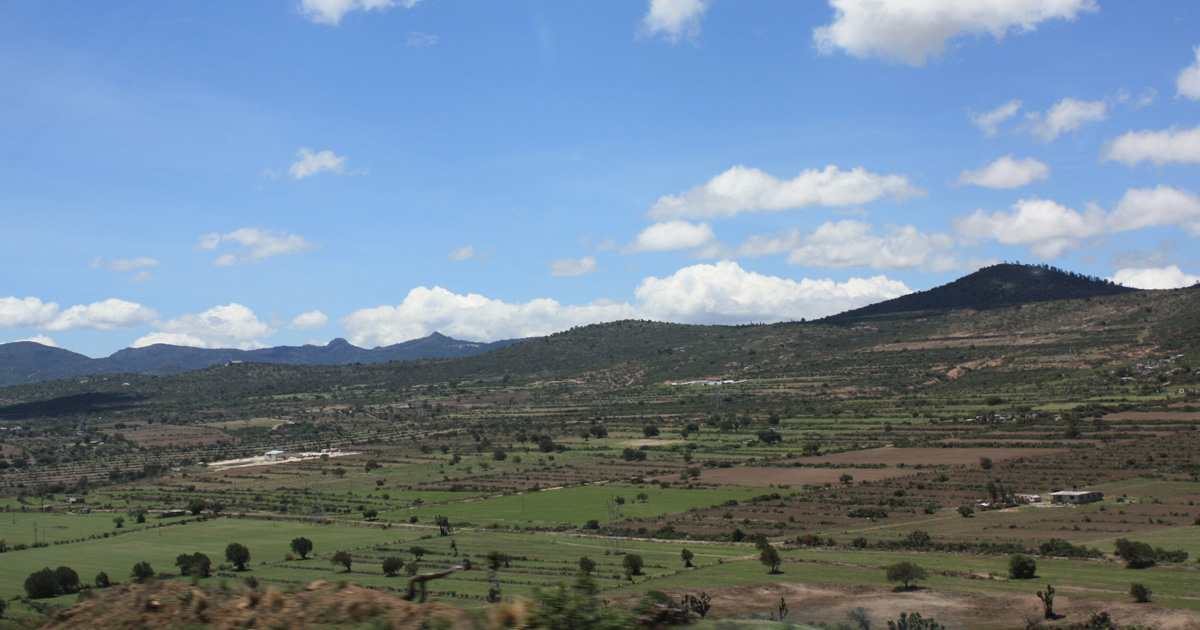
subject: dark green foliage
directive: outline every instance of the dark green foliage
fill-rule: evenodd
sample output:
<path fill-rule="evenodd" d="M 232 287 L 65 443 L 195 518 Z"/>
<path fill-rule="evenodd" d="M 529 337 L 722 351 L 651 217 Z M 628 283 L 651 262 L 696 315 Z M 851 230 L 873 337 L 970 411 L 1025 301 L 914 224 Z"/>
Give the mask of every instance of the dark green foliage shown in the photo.
<path fill-rule="evenodd" d="M 24 588 L 29 598 L 34 599 L 49 598 L 54 597 L 60 593 L 59 583 L 54 570 L 46 567 L 29 575 L 24 582 Z"/>
<path fill-rule="evenodd" d="M 303 559 L 307 558 L 308 554 L 312 551 L 313 547 L 312 541 L 305 537 L 297 537 L 292 540 L 290 546 L 291 550 Z"/>
<path fill-rule="evenodd" d="M 189 501 L 187 508 L 193 515 L 199 515 L 206 507 L 206 502 L 202 499 L 196 498 Z"/>
<path fill-rule="evenodd" d="M 378 516 L 378 512 L 376 508 L 367 508 L 363 510 L 363 516 L 364 520 L 370 521 L 375 520 Z"/>
<path fill-rule="evenodd" d="M 642 461 L 646 460 L 647 456 L 646 452 L 640 449 L 630 448 L 626 447 L 622 452 L 622 458 L 626 461 Z"/>
<path fill-rule="evenodd" d="M 685 568 L 693 568 L 692 560 L 694 556 L 693 552 L 684 547 L 681 551 L 681 558 L 684 562 Z"/>
<path fill-rule="evenodd" d="M 193 554 L 182 554 L 178 555 L 175 561 L 175 566 L 179 568 L 181 575 L 205 578 L 209 577 L 211 570 L 211 561 L 207 555 L 201 552 L 197 552 Z"/>
<path fill-rule="evenodd" d="M 404 567 L 404 562 L 402 558 L 394 556 L 385 558 L 382 562 L 382 570 L 386 577 L 393 577 L 399 573 Z"/>
<path fill-rule="evenodd" d="M 1075 545 L 1065 540 L 1055 538 L 1047 541 L 1039 545 L 1039 553 L 1044 556 L 1076 558 L 1096 558 L 1103 557 L 1104 554 L 1099 550 L 1080 545 Z"/>
<path fill-rule="evenodd" d="M 596 569 L 596 562 L 586 556 L 581 556 L 578 561 L 578 564 L 580 572 L 585 575 L 589 575 Z"/>
<path fill-rule="evenodd" d="M 409 546 L 408 552 L 416 558 L 419 562 L 423 556 L 429 553 L 429 550 L 421 546 L 417 545 Z"/>
<path fill-rule="evenodd" d="M 435 525 L 438 527 L 440 536 L 449 536 L 453 531 L 453 527 L 449 520 L 449 518 L 443 515 L 437 515 L 435 518 Z"/>
<path fill-rule="evenodd" d="M 846 514 L 851 518 L 858 518 L 879 519 L 888 518 L 889 513 L 886 509 L 874 507 L 863 507 L 851 510 Z"/>
<path fill-rule="evenodd" d="M 767 567 L 769 574 L 776 574 L 780 572 L 779 567 L 782 561 L 781 556 L 775 548 L 768 544 L 761 548 L 760 555 L 760 563 Z"/>
<path fill-rule="evenodd" d="M 888 630 L 945 630 L 945 626 L 938 623 L 931 618 L 927 619 L 923 618 L 919 613 L 901 613 L 900 618 L 894 621 L 888 621 Z"/>
<path fill-rule="evenodd" d="M 55 576 L 58 583 L 59 591 L 66 594 L 78 593 L 81 587 L 81 582 L 77 572 L 66 566 L 60 566 L 55 569 Z"/>
<path fill-rule="evenodd" d="M 1136 603 L 1145 603 L 1149 602 L 1152 591 L 1142 583 L 1138 582 L 1131 583 L 1129 593 Z"/>
<path fill-rule="evenodd" d="M 660 435 L 660 430 L 655 426 L 651 425 L 647 425 L 643 427 L 643 435 L 648 438 L 653 437 Z"/>
<path fill-rule="evenodd" d="M 353 559 L 351 555 L 348 551 L 341 550 L 336 552 L 331 556 L 330 561 L 331 565 L 338 566 L 343 566 L 347 572 L 350 572 L 352 567 Z"/>
<path fill-rule="evenodd" d="M 1126 564 L 1126 568 L 1139 569 L 1155 566 L 1156 558 L 1154 550 L 1149 544 L 1121 538 L 1115 541 L 1115 552 Z"/>
<path fill-rule="evenodd" d="M 905 590 L 909 589 L 917 582 L 926 578 L 927 574 L 925 570 L 917 564 L 907 561 L 904 561 L 891 565 L 886 568 L 886 578 L 888 582 L 901 582 Z"/>
<path fill-rule="evenodd" d="M 142 561 L 134 564 L 131 573 L 131 578 L 140 583 L 151 579 L 156 575 L 149 562 Z"/>
<path fill-rule="evenodd" d="M 1030 556 L 1023 554 L 1012 554 L 1009 559 L 1009 574 L 1012 579 L 1033 579 L 1036 575 L 1036 561 Z"/>
<path fill-rule="evenodd" d="M 102 571 L 95 576 L 94 581 L 94 585 L 99 588 L 105 588 L 111 585 L 111 581 L 109 577 L 106 572 Z"/>
<path fill-rule="evenodd" d="M 629 553 L 624 556 L 623 563 L 623 567 L 632 575 L 641 575 L 644 564 L 643 558 L 637 554 Z"/>
<path fill-rule="evenodd" d="M 234 564 L 238 571 L 243 571 L 250 559 L 250 551 L 246 546 L 235 542 L 227 545 L 225 552 L 226 560 Z"/>
<path fill-rule="evenodd" d="M 639 600 L 634 605 L 632 610 L 635 616 L 641 617 L 652 613 L 657 606 L 673 606 L 675 603 L 670 597 L 663 592 L 658 590 L 650 590 L 645 592 Z"/>

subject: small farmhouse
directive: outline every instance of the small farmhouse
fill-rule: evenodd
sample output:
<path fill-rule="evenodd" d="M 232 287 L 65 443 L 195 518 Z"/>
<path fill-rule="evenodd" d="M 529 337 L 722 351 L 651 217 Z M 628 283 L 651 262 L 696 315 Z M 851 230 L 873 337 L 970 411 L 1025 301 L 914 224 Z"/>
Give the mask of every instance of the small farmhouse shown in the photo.
<path fill-rule="evenodd" d="M 265 455 L 266 458 L 271 461 L 278 461 L 286 459 L 289 455 L 288 451 L 280 450 L 272 450 L 266 452 Z"/>
<path fill-rule="evenodd" d="M 1051 493 L 1051 502 L 1055 504 L 1084 504 L 1103 500 L 1103 493 L 1099 491 L 1058 491 Z"/>

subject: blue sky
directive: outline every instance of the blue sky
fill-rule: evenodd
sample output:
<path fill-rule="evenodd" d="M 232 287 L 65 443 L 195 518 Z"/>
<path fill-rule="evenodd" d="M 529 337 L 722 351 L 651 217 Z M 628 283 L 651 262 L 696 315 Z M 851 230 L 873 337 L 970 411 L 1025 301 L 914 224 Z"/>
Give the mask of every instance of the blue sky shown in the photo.
<path fill-rule="evenodd" d="M 702 323 L 766 322 L 815 318 L 948 282 L 984 265 L 1005 261 L 1045 263 L 1143 288 L 1181 287 L 1200 281 L 1200 4 L 1186 0 L 1142 2 L 1107 0 L 519 0 L 488 2 L 436 0 L 296 0 L 188 3 L 64 2 L 0 3 L 0 342 L 32 339 L 95 356 L 150 342 L 225 348 L 324 342 L 339 336 L 369 348 L 439 332 L 472 341 L 522 337 L 623 318 Z"/>

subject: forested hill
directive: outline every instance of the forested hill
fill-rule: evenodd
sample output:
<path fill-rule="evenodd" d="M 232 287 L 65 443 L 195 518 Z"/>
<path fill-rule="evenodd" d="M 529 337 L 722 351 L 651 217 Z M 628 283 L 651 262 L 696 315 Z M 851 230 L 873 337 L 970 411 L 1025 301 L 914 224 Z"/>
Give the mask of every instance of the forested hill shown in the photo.
<path fill-rule="evenodd" d="M 962 309 L 985 310 L 1034 303 L 1118 295 L 1139 291 L 1107 280 L 1066 271 L 1046 265 L 1030 265 L 1006 263 L 986 267 L 945 285 L 896 298 L 825 318 L 826 323 L 847 323 L 869 318 L 916 312 L 945 312 Z"/>
<path fill-rule="evenodd" d="M 342 339 L 335 339 L 326 345 L 282 346 L 252 350 L 199 348 L 159 344 L 138 348 L 123 349 L 106 358 L 93 359 L 64 349 L 54 348 L 31 342 L 0 343 L 0 386 L 5 386 L 98 374 L 125 373 L 168 375 L 206 368 L 236 361 L 296 365 L 348 365 L 358 363 L 369 364 L 403 360 L 460 358 L 477 355 L 514 344 L 520 340 L 505 340 L 488 343 L 461 341 L 434 332 L 428 337 L 371 349 L 357 347 Z"/>

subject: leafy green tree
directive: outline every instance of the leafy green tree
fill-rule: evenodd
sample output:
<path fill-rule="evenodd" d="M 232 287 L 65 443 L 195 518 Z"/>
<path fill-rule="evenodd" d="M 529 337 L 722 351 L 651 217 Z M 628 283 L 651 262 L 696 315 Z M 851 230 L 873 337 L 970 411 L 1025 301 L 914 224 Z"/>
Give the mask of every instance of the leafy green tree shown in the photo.
<path fill-rule="evenodd" d="M 760 555 L 760 562 L 768 568 L 768 574 L 776 574 L 780 572 L 779 567 L 782 561 L 781 557 L 777 550 L 772 546 L 768 544 L 761 548 Z"/>
<path fill-rule="evenodd" d="M 418 545 L 414 545 L 409 547 L 408 552 L 412 554 L 419 562 L 423 556 L 430 552 L 425 548 Z"/>
<path fill-rule="evenodd" d="M 904 561 L 891 565 L 886 568 L 886 578 L 888 582 L 902 582 L 905 590 L 909 589 L 917 582 L 926 578 L 927 574 L 925 570 L 917 564 L 907 561 Z"/>
<path fill-rule="evenodd" d="M 628 553 L 624 556 L 623 563 L 623 567 L 627 570 L 630 575 L 642 575 L 642 569 L 644 565 L 644 560 L 639 554 Z"/>
<path fill-rule="evenodd" d="M 3 617 L 8 605 L 8 601 L 2 597 L 0 597 L 0 618 L 4 618 Z"/>
<path fill-rule="evenodd" d="M 660 431 L 657 426 L 651 425 L 645 425 L 643 428 L 643 433 L 644 437 L 648 438 L 655 437 L 660 435 Z"/>
<path fill-rule="evenodd" d="M 596 562 L 593 560 L 586 556 L 581 556 L 578 561 L 580 572 L 585 575 L 589 575 L 596 569 Z"/>
<path fill-rule="evenodd" d="M 681 558 L 685 564 L 685 568 L 693 568 L 694 566 L 692 562 L 694 555 L 689 549 L 683 548 L 681 551 Z"/>
<path fill-rule="evenodd" d="M 1115 541 L 1116 554 L 1125 562 L 1127 568 L 1138 569 L 1150 567 L 1155 565 L 1156 561 L 1155 551 L 1149 544 L 1142 542 L 1132 541 L 1122 538 Z"/>
<path fill-rule="evenodd" d="M 439 536 L 449 536 L 453 531 L 453 527 L 450 522 L 448 517 L 441 515 L 437 515 L 435 518 L 435 524 L 439 529 Z"/>
<path fill-rule="evenodd" d="M 382 570 L 386 577 L 393 577 L 399 573 L 404 567 L 404 562 L 402 558 L 393 556 L 384 559 L 382 563 Z"/>
<path fill-rule="evenodd" d="M 297 537 L 292 540 L 290 546 L 293 552 L 300 556 L 301 559 L 306 559 L 308 555 L 313 549 L 313 545 L 312 541 L 305 537 Z"/>
<path fill-rule="evenodd" d="M 194 515 L 198 515 L 206 508 L 206 504 L 204 500 L 199 498 L 194 498 L 189 501 L 187 509 L 189 511 Z"/>
<path fill-rule="evenodd" d="M 181 554 L 177 556 L 175 564 L 183 575 L 205 578 L 209 577 L 211 570 L 211 561 L 207 555 L 201 552 L 196 552 L 193 554 Z"/>
<path fill-rule="evenodd" d="M 1018 553 L 1010 556 L 1009 563 L 1009 574 L 1012 579 L 1033 579 L 1036 575 L 1036 561 L 1031 557 L 1027 555 Z"/>
<path fill-rule="evenodd" d="M 96 575 L 94 581 L 94 585 L 99 588 L 105 588 L 111 585 L 111 581 L 109 577 L 106 572 L 102 571 Z"/>
<path fill-rule="evenodd" d="M 350 572 L 353 561 L 351 554 L 346 551 L 342 550 L 334 553 L 330 559 L 330 563 L 335 566 L 341 565 L 345 568 L 346 572 Z"/>
<path fill-rule="evenodd" d="M 1136 603 L 1145 603 L 1149 602 L 1152 591 L 1142 583 L 1138 582 L 1131 583 L 1129 593 Z"/>
<path fill-rule="evenodd" d="M 244 571 L 250 559 L 250 551 L 245 545 L 234 542 L 227 545 L 225 552 L 226 560 L 234 564 L 238 571 Z"/>
<path fill-rule="evenodd" d="M 134 564 L 130 575 L 136 582 L 143 583 L 151 579 L 156 575 L 149 562 L 142 561 Z"/>
<path fill-rule="evenodd" d="M 54 597 L 60 593 L 58 580 L 54 571 L 47 567 L 30 574 L 24 582 L 24 588 L 27 594 L 30 599 L 37 599 Z"/>
<path fill-rule="evenodd" d="M 375 520 L 378 516 L 378 512 L 376 508 L 368 508 L 363 510 L 363 515 L 364 519 L 370 521 Z"/>
<path fill-rule="evenodd" d="M 113 517 L 113 522 L 116 529 L 122 529 L 125 522 L 125 516 L 118 515 Z"/>
<path fill-rule="evenodd" d="M 65 566 L 59 566 L 55 571 L 55 576 L 58 583 L 58 588 L 61 593 L 70 594 L 79 592 L 82 586 L 78 573 L 69 567 Z"/>

